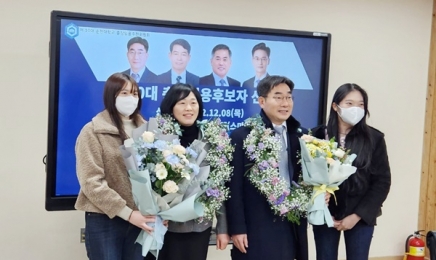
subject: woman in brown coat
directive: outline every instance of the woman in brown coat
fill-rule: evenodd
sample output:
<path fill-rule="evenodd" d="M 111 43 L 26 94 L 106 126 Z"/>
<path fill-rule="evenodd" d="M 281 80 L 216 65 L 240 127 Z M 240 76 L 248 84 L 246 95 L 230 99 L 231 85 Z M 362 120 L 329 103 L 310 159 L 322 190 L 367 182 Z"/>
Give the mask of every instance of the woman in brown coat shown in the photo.
<path fill-rule="evenodd" d="M 80 185 L 80 191 L 74 208 L 85 211 L 85 242 L 88 258 L 92 260 L 118 260 L 127 259 L 131 260 L 142 259 L 141 248 L 135 241 L 141 229 L 151 233 L 152 228 L 145 223 L 154 222 L 154 216 L 143 216 L 135 206 L 131 190 L 131 186 L 126 168 L 118 147 L 131 135 L 133 129 L 144 123 L 144 120 L 140 114 L 141 102 L 138 85 L 130 76 L 119 73 L 115 73 L 109 77 L 105 84 L 104 91 L 104 102 L 105 110 L 97 114 L 92 120 L 84 126 L 79 135 L 76 144 L 76 162 L 77 174 Z"/>

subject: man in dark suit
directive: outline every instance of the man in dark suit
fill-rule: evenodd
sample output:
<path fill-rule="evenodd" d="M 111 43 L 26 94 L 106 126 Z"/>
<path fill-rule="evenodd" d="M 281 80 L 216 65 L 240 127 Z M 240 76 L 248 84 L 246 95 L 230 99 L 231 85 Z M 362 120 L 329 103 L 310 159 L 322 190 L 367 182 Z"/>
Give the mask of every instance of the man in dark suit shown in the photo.
<path fill-rule="evenodd" d="M 186 70 L 190 57 L 191 46 L 186 40 L 182 39 L 178 39 L 173 41 L 170 45 L 170 49 L 169 58 L 173 67 L 169 71 L 162 74 L 158 76 L 158 83 L 166 84 L 170 84 L 183 83 L 190 84 L 195 86 L 199 84 L 199 77 L 191 73 Z"/>
<path fill-rule="evenodd" d="M 269 76 L 267 72 L 267 66 L 269 65 L 270 61 L 270 48 L 266 46 L 266 44 L 262 42 L 262 43 L 257 44 L 253 47 L 252 52 L 252 62 L 255 72 L 255 76 L 243 82 L 243 87 L 252 88 L 256 88 L 258 84 L 261 80 L 267 76 Z"/>
<path fill-rule="evenodd" d="M 221 86 L 236 86 L 240 87 L 241 86 L 240 82 L 234 79 L 227 76 L 227 74 L 231 66 L 232 61 L 231 60 L 231 51 L 227 45 L 223 44 L 218 44 L 213 48 L 212 53 L 211 64 L 213 72 L 209 75 L 200 78 L 200 85 Z"/>
<path fill-rule="evenodd" d="M 130 69 L 121 72 L 128 75 L 132 77 L 138 83 L 154 83 L 157 81 L 157 77 L 155 73 L 151 72 L 146 66 L 146 62 L 148 58 L 148 52 L 149 46 L 148 41 L 140 37 L 134 37 L 128 41 L 127 46 L 127 57 L 130 65 Z"/>
<path fill-rule="evenodd" d="M 231 197 L 226 203 L 228 226 L 228 231 L 232 238 L 234 245 L 231 254 L 233 260 L 263 260 L 267 259 L 276 260 L 308 260 L 307 231 L 307 219 L 300 219 L 300 225 L 294 224 L 274 213 L 266 197 L 250 182 L 250 168 L 254 162 L 247 157 L 246 150 L 243 146 L 245 140 L 251 131 L 249 127 L 243 126 L 233 131 L 231 135 L 232 143 L 235 147 L 232 164 L 234 168 L 233 174 L 228 185 L 230 189 Z M 299 138 L 302 134 L 299 122 L 291 115 L 293 107 L 292 93 L 294 86 L 293 82 L 285 77 L 277 76 L 269 76 L 260 81 L 257 88 L 259 104 L 261 108 L 260 116 L 266 127 L 273 129 L 277 127 L 283 130 L 282 142 L 281 163 L 279 168 L 280 176 L 289 184 L 299 179 L 300 166 L 297 162 L 297 155 L 300 151 Z"/>

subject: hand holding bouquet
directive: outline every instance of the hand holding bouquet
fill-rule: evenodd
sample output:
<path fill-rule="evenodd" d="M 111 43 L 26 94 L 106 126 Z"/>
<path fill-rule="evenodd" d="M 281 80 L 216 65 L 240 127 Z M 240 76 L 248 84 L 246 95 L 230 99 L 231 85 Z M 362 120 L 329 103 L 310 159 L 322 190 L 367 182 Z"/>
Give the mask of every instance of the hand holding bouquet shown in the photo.
<path fill-rule="evenodd" d="M 230 164 L 232 157 L 232 153 L 234 149 L 231 144 L 229 136 L 227 133 L 227 124 L 223 123 L 218 117 L 216 119 L 197 121 L 196 124 L 200 131 L 199 139 L 194 140 L 189 147 L 190 151 L 195 151 L 197 157 L 196 164 L 200 166 L 199 174 L 196 174 L 186 194 L 190 194 L 201 190 L 206 191 L 196 200 L 204 206 L 204 215 L 195 220 L 200 223 L 204 221 L 211 222 L 216 214 L 221 214 L 220 210 L 224 203 L 229 197 L 229 191 L 225 184 L 230 178 L 233 168 Z M 159 132 L 166 135 L 182 135 L 180 126 L 171 115 L 157 115 L 156 118 Z"/>
<path fill-rule="evenodd" d="M 199 166 L 195 163 L 196 157 L 196 152 L 181 146 L 177 135 L 165 135 L 156 133 L 157 125 L 154 119 L 139 128 L 134 130 L 132 139 L 126 140 L 124 145 L 120 147 L 126 165 L 128 170 L 132 186 L 132 191 L 137 207 L 143 215 L 157 215 L 154 232 L 150 235 L 142 231 L 138 237 L 137 242 L 143 246 L 143 253 L 144 257 L 150 250 L 153 254 L 157 255 L 163 244 L 163 238 L 167 229 L 163 225 L 161 219 L 169 220 L 179 222 L 183 222 L 201 217 L 204 213 L 204 209 L 202 204 L 196 201 L 198 197 L 202 194 L 201 190 L 194 193 L 186 194 L 189 187 L 194 176 L 200 172 Z"/>
<path fill-rule="evenodd" d="M 303 135 L 300 140 L 301 152 L 301 161 L 304 183 L 313 186 L 313 192 L 311 202 L 308 211 L 308 222 L 314 225 L 322 225 L 326 223 L 329 227 L 333 227 L 333 222 L 328 207 L 325 203 L 324 197 L 326 192 L 331 193 L 335 200 L 334 191 L 339 189 L 339 185 L 351 175 L 356 172 L 356 167 L 352 166 L 352 163 L 356 157 L 355 153 L 349 155 L 350 151 L 338 146 L 338 144 L 333 138 L 329 140 L 321 140 L 309 135 Z"/>

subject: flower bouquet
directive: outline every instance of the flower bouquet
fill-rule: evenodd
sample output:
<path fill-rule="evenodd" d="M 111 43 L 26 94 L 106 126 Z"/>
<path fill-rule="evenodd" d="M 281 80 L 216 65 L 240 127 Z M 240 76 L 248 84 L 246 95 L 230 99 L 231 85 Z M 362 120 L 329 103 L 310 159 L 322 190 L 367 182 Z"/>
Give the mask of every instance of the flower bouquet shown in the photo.
<path fill-rule="evenodd" d="M 232 153 L 234 149 L 231 144 L 230 139 L 227 133 L 227 126 L 218 119 L 197 121 L 197 125 L 201 131 L 200 137 L 193 142 L 187 149 L 189 153 L 197 157 L 196 161 L 200 167 L 199 173 L 195 175 L 187 194 L 203 189 L 205 192 L 200 195 L 197 201 L 203 205 L 204 209 L 204 215 L 196 220 L 200 223 L 204 221 L 212 221 L 215 215 L 219 210 L 223 204 L 229 197 L 229 191 L 225 184 L 229 180 L 233 169 L 230 165 L 232 158 Z M 171 117 L 166 115 L 157 115 L 156 119 L 158 126 L 158 132 L 168 135 L 181 135 L 180 125 Z"/>
<path fill-rule="evenodd" d="M 128 139 L 120 148 L 129 173 L 132 186 L 132 191 L 137 207 L 143 215 L 157 215 L 154 232 L 150 235 L 142 230 L 136 241 L 143 246 L 143 252 L 144 257 L 150 250 L 156 257 L 163 244 L 163 238 L 167 230 L 162 223 L 162 219 L 179 222 L 183 222 L 201 217 L 204 213 L 204 206 L 196 200 L 205 191 L 199 187 L 193 192 L 191 187 L 194 177 L 202 172 L 197 161 L 198 153 L 191 149 L 185 149 L 179 142 L 178 136 L 155 134 L 158 125 L 155 120 L 151 120 L 139 128 L 134 130 L 132 139 Z"/>
<path fill-rule="evenodd" d="M 301 154 L 301 163 L 303 175 L 303 180 L 305 184 L 313 186 L 313 191 L 308 210 L 308 222 L 314 225 L 321 225 L 326 224 L 331 228 L 334 224 L 330 213 L 328 207 L 325 202 L 325 196 L 326 192 L 331 193 L 335 199 L 334 192 L 339 189 L 339 185 L 351 175 L 356 172 L 356 167 L 352 166 L 352 163 L 356 157 L 355 153 L 349 155 L 350 151 L 338 146 L 338 144 L 333 138 L 329 140 L 321 140 L 309 135 L 304 135 L 300 138 Z"/>
<path fill-rule="evenodd" d="M 300 217 L 306 216 L 307 208 L 310 198 L 310 191 L 304 186 L 292 182 L 291 186 L 286 180 L 280 176 L 279 169 L 279 162 L 281 147 L 280 137 L 278 137 L 272 129 L 266 127 L 260 117 L 254 117 L 246 120 L 245 125 L 251 129 L 250 133 L 244 141 L 244 147 L 248 158 L 254 162 L 248 173 L 248 177 L 250 181 L 267 199 L 272 209 L 275 214 L 286 218 L 291 222 L 299 224 Z"/>

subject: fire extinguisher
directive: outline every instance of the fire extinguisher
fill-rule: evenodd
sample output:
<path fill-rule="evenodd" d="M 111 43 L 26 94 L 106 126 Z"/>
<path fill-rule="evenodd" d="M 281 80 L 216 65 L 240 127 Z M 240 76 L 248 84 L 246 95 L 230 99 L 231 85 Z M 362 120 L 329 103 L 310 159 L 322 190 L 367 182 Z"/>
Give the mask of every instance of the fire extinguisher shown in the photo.
<path fill-rule="evenodd" d="M 405 247 L 405 255 L 403 259 L 406 260 L 424 260 L 425 254 L 425 242 L 421 239 L 421 235 L 420 232 L 425 230 L 421 230 L 419 231 L 415 231 L 413 234 L 408 236 L 406 240 Z"/>

